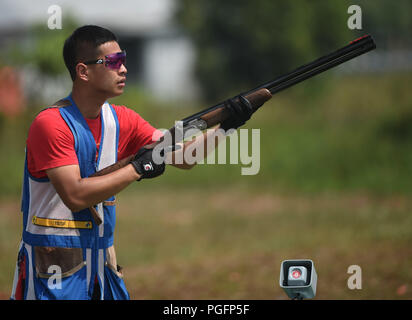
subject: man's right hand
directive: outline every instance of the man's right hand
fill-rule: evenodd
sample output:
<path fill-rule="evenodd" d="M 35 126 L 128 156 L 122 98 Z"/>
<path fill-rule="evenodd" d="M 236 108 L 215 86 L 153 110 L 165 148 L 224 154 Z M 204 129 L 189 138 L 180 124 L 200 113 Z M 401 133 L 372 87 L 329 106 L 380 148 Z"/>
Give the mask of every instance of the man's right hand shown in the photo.
<path fill-rule="evenodd" d="M 152 155 L 153 149 L 147 149 L 143 146 L 137 153 L 131 162 L 136 171 L 141 177 L 136 181 L 143 179 L 153 178 L 162 175 L 165 170 L 165 165 L 164 161 L 158 165 L 154 160 Z"/>

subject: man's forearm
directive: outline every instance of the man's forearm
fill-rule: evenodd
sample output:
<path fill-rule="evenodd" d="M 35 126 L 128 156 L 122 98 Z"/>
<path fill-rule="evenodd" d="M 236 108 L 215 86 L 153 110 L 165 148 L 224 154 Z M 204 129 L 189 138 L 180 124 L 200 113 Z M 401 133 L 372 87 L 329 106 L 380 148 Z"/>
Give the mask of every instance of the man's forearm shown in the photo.
<path fill-rule="evenodd" d="M 197 136 L 194 140 L 188 141 L 183 144 L 182 148 L 172 153 L 167 157 L 166 162 L 167 163 L 181 169 L 190 169 L 195 166 L 198 161 L 202 160 L 208 156 L 208 154 L 212 152 L 225 137 L 225 135 L 222 131 L 217 129 L 221 128 L 218 126 L 212 129 L 209 129 L 201 135 Z M 195 159 L 195 162 L 188 162 L 186 158 L 190 155 L 190 159 Z M 197 152 L 200 148 L 201 146 L 202 154 L 197 154 Z"/>
<path fill-rule="evenodd" d="M 79 167 L 74 165 L 61 167 L 47 170 L 48 177 L 66 206 L 72 211 L 76 212 L 95 205 L 113 196 L 125 188 L 131 183 L 141 178 L 131 164 L 106 175 L 102 176 L 83 178 L 80 177 Z"/>
<path fill-rule="evenodd" d="M 76 198 L 78 203 L 77 205 L 80 210 L 93 206 L 111 197 L 118 193 L 140 177 L 136 172 L 132 165 L 128 165 L 118 170 L 107 175 L 98 177 L 84 178 L 79 181 Z"/>

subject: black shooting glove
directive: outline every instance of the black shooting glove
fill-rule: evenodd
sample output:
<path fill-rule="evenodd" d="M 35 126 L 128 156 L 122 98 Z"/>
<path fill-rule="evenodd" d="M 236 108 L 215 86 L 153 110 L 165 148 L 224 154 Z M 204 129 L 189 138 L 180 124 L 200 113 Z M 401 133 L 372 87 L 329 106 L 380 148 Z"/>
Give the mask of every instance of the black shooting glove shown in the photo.
<path fill-rule="evenodd" d="M 226 131 L 230 129 L 236 129 L 241 126 L 245 124 L 251 117 L 254 112 L 252 106 L 248 100 L 244 96 L 240 95 L 238 99 L 230 99 L 225 102 L 225 106 L 229 113 L 229 117 L 221 123 L 220 127 Z"/>
<path fill-rule="evenodd" d="M 164 160 L 158 165 L 153 159 L 153 149 L 147 149 L 142 147 L 137 153 L 131 162 L 137 173 L 141 176 L 139 180 L 144 179 L 154 178 L 161 175 L 165 170 L 165 165 Z"/>

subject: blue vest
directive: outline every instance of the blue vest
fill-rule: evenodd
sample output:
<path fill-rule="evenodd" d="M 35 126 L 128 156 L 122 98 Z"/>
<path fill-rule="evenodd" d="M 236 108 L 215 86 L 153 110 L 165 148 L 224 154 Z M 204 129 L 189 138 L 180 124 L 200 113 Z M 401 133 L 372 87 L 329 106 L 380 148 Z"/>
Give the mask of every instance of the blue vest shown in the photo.
<path fill-rule="evenodd" d="M 91 248 L 107 248 L 113 244 L 113 234 L 115 226 L 115 205 L 106 206 L 102 203 L 95 206 L 103 218 L 103 223 L 99 226 L 94 222 L 89 209 L 85 209 L 78 212 L 71 212 L 63 203 L 48 178 L 38 179 L 30 175 L 27 168 L 27 160 L 26 158 L 23 188 L 22 204 L 23 220 L 23 241 L 28 244 L 40 246 L 76 247 Z M 86 121 L 70 96 L 64 99 L 70 101 L 70 105 L 59 108 L 60 113 L 73 134 L 75 143 L 75 149 L 79 164 L 81 177 L 86 178 L 99 170 L 116 162 L 117 156 L 119 129 L 118 119 L 114 110 L 107 102 L 103 105 L 101 115 L 102 129 L 99 153 L 96 161 L 97 146 Z M 69 224 L 62 223 L 60 228 L 57 220 L 77 222 Z M 114 201 L 113 196 L 106 201 Z M 45 227 L 45 219 L 48 219 L 48 223 Z"/>
<path fill-rule="evenodd" d="M 28 277 L 29 287 L 28 298 L 39 298 L 39 292 L 44 297 L 48 295 L 55 298 L 80 299 L 85 299 L 90 296 L 93 288 L 94 278 L 98 278 L 102 295 L 116 296 L 113 283 L 120 284 L 120 296 L 127 298 L 123 282 L 115 276 L 117 270 L 107 272 L 107 260 L 110 254 L 108 248 L 112 246 L 116 215 L 115 216 L 114 196 L 94 206 L 103 221 L 99 226 L 95 223 L 89 209 L 85 209 L 78 212 L 72 212 L 63 202 L 48 178 L 39 179 L 32 176 L 28 173 L 26 157 L 23 185 L 22 205 L 23 219 L 23 231 L 22 240 L 29 264 L 27 271 L 33 273 Z M 119 125 L 116 113 L 112 106 L 106 102 L 102 107 L 101 114 L 101 139 L 98 155 L 96 160 L 97 147 L 89 127 L 70 95 L 59 106 L 60 114 L 72 132 L 75 143 L 75 149 L 80 169 L 81 177 L 85 178 L 117 161 L 117 155 L 119 135 Z M 66 293 L 59 297 L 59 290 L 51 291 L 47 289 L 45 280 L 36 274 L 35 256 L 30 252 L 39 249 L 48 247 L 71 248 L 81 248 L 80 259 L 83 259 L 84 270 L 77 271 L 75 278 L 71 277 L 65 278 Z M 86 288 L 85 293 L 80 295 L 79 292 Z M 34 283 L 31 290 L 30 281 Z M 110 277 L 116 280 L 111 281 Z"/>

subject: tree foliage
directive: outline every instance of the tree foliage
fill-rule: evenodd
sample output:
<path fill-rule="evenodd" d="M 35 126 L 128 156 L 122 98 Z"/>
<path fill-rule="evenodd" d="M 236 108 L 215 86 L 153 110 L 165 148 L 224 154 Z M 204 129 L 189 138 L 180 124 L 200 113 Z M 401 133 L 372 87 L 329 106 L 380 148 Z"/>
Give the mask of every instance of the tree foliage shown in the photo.
<path fill-rule="evenodd" d="M 391 49 L 410 48 L 412 45 L 412 41 L 410 36 L 410 32 L 412 29 L 412 1 L 408 0 L 399 0 L 395 1 L 387 0 L 376 0 L 372 1 L 366 0 L 358 0 L 357 3 L 362 9 L 363 19 L 363 27 L 367 29 L 379 42 L 378 44 L 380 49 L 391 50 Z"/>
<path fill-rule="evenodd" d="M 204 97 L 210 101 L 224 97 L 228 94 L 246 90 L 285 72 L 289 71 L 299 66 L 346 44 L 354 35 L 347 27 L 347 5 L 344 1 L 302 0 L 285 1 L 263 0 L 246 1 L 232 0 L 221 1 L 217 0 L 199 1 L 181 0 L 177 17 L 178 21 L 188 33 L 196 46 L 197 54 L 196 74 L 203 89 Z"/>
<path fill-rule="evenodd" d="M 33 25 L 28 32 L 28 41 L 16 44 L 11 50 L 8 57 L 12 65 L 19 65 L 30 64 L 34 66 L 43 74 L 53 76 L 67 72 L 66 68 L 63 62 L 62 51 L 63 46 L 66 39 L 78 25 L 76 21 L 71 16 L 67 15 L 63 21 L 63 25 L 62 29 L 58 29 L 50 30 L 44 22 Z"/>

